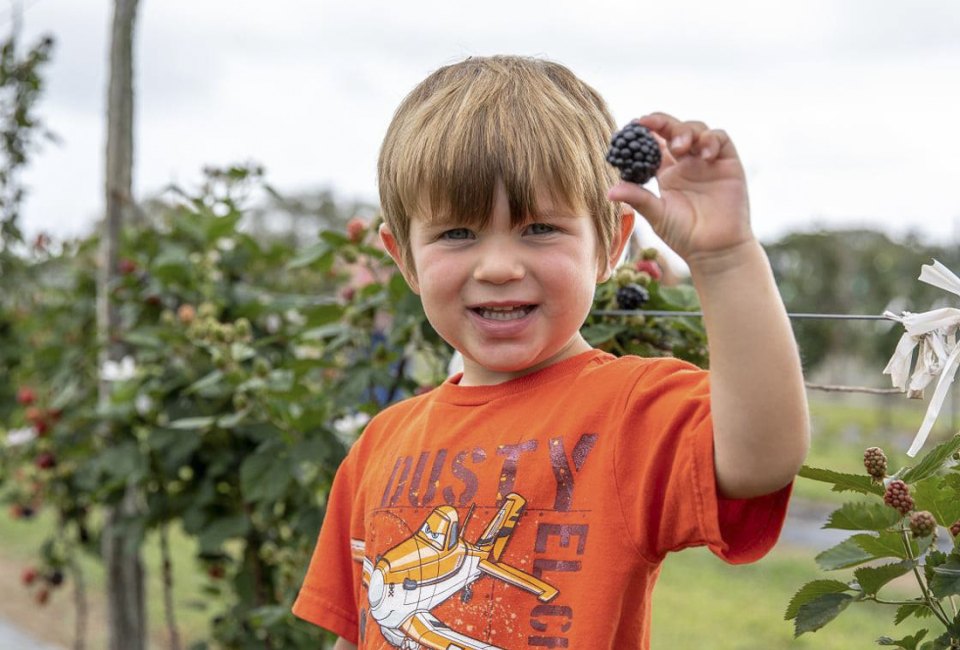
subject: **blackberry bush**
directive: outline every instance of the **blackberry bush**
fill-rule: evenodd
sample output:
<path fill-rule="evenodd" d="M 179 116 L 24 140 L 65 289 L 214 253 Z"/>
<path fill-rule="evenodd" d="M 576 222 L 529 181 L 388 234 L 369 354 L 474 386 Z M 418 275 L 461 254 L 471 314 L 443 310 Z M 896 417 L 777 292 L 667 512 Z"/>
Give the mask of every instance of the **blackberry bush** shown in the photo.
<path fill-rule="evenodd" d="M 816 631 L 828 624 L 854 602 L 895 608 L 894 625 L 914 616 L 922 621 L 918 630 L 902 638 L 873 635 L 879 645 L 907 650 L 944 650 L 960 647 L 960 618 L 955 614 L 960 596 L 960 544 L 934 545 L 938 522 L 953 522 L 949 527 L 952 537 L 960 535 L 960 471 L 954 455 L 960 450 L 960 434 L 931 450 L 913 465 L 894 470 L 887 479 L 888 460 L 881 449 L 873 446 L 865 451 L 863 460 L 868 476 L 810 467 L 801 468 L 801 477 L 831 484 L 835 492 L 856 492 L 861 498 L 845 504 L 831 514 L 824 527 L 852 532 L 851 537 L 815 556 L 818 566 L 825 571 L 852 570 L 853 575 L 845 578 L 812 580 L 800 588 L 787 606 L 784 618 L 794 621 L 795 636 Z M 897 588 L 900 593 L 885 594 L 886 587 L 901 577 L 915 581 L 918 589 L 911 597 L 904 597 L 902 579 Z"/>

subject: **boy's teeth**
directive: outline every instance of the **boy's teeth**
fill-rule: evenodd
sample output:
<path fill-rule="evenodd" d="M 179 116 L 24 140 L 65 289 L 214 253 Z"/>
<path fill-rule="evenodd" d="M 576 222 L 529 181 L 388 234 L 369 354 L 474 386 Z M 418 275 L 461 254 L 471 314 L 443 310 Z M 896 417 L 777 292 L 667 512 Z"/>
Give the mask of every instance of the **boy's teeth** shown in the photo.
<path fill-rule="evenodd" d="M 479 308 L 478 312 L 483 318 L 497 320 L 512 320 L 521 318 L 529 313 L 532 307 L 527 306 L 521 307 L 493 307 Z"/>

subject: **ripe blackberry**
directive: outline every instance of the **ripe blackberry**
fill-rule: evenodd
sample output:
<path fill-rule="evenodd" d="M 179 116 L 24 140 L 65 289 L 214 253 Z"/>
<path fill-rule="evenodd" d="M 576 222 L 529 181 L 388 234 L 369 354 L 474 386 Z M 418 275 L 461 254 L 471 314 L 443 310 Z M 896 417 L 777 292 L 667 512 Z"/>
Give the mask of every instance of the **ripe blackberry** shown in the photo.
<path fill-rule="evenodd" d="M 887 459 L 882 449 L 875 447 L 870 447 L 864 451 L 864 465 L 869 475 L 877 480 L 881 480 L 886 476 L 887 464 Z"/>
<path fill-rule="evenodd" d="M 647 128 L 637 123 L 630 123 L 613 135 L 606 160 L 620 170 L 621 178 L 626 181 L 642 185 L 654 177 L 661 163 L 661 154 L 658 143 Z"/>
<path fill-rule="evenodd" d="M 632 283 L 619 288 L 616 294 L 616 300 L 620 309 L 625 310 L 634 310 L 639 308 L 649 300 L 649 294 L 645 287 L 638 284 Z"/>
<path fill-rule="evenodd" d="M 950 532 L 953 537 L 957 537 L 960 533 L 960 520 L 958 520 L 951 524 L 949 528 Z"/>
<path fill-rule="evenodd" d="M 935 533 L 937 527 L 937 523 L 933 515 L 927 511 L 919 511 L 911 514 L 910 519 L 910 529 L 912 534 L 915 538 L 926 537 Z"/>
<path fill-rule="evenodd" d="M 897 479 L 892 481 L 887 485 L 884 497 L 884 502 L 889 506 L 897 510 L 904 516 L 914 508 L 914 501 L 910 495 L 908 486 L 901 480 Z"/>

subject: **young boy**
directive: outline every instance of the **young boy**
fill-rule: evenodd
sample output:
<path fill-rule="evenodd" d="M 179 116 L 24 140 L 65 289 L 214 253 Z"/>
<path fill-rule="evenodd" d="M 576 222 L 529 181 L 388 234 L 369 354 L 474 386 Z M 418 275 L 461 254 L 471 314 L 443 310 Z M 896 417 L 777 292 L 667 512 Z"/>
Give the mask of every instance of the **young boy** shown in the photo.
<path fill-rule="evenodd" d="M 385 137 L 378 165 L 384 219 L 381 238 L 436 329 L 464 357 L 464 370 L 433 391 L 391 406 L 371 421 L 337 473 L 317 547 L 293 612 L 340 635 L 336 648 L 648 648 L 651 595 L 665 553 L 703 544 L 732 564 L 757 560 L 773 546 L 782 525 L 790 487 L 808 446 L 807 410 L 798 353 L 766 256 L 750 229 L 744 171 L 726 133 L 659 113 L 638 120 L 658 135 L 664 160 L 658 174 L 660 196 L 619 179 L 604 159 L 614 124 L 600 96 L 560 64 L 518 57 L 469 58 L 431 74 L 401 104 Z M 710 346 L 710 372 L 673 359 L 617 358 L 591 348 L 579 333 L 598 283 L 608 278 L 633 229 L 634 215 L 631 205 L 688 264 L 701 300 Z"/>

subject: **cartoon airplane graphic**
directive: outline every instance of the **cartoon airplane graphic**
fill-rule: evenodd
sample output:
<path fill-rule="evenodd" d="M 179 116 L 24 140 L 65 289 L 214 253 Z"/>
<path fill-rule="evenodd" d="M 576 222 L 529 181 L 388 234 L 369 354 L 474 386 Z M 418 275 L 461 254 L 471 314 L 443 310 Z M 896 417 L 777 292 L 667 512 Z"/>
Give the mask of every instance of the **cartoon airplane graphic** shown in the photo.
<path fill-rule="evenodd" d="M 475 543 L 467 542 L 461 535 L 473 512 L 472 506 L 461 526 L 456 508 L 446 505 L 435 507 L 415 534 L 387 551 L 374 563 L 363 556 L 363 541 L 353 540 L 355 558 L 363 563 L 363 583 L 367 586 L 370 614 L 379 625 L 382 634 L 391 645 L 406 650 L 417 650 L 422 647 L 444 650 L 502 650 L 497 647 L 453 631 L 429 611 L 458 592 L 465 603 L 472 596 L 472 583 L 485 574 L 532 593 L 542 602 L 548 602 L 558 595 L 558 589 L 519 569 L 500 562 L 500 558 L 523 511 L 526 501 L 519 495 L 512 493 Z"/>

